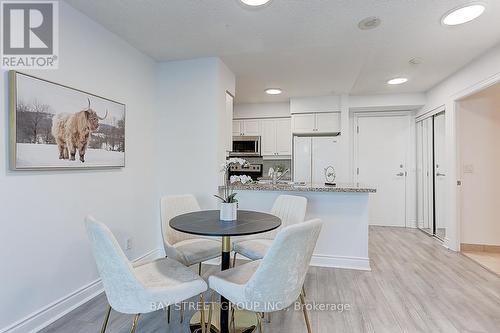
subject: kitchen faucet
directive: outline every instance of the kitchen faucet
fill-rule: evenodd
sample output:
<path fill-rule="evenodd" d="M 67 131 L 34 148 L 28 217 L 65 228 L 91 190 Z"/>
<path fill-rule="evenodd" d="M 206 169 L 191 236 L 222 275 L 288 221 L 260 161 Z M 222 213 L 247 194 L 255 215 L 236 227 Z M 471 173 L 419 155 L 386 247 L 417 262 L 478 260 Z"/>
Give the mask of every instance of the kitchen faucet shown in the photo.
<path fill-rule="evenodd" d="M 281 175 L 277 176 L 278 172 L 277 171 L 273 171 L 272 176 L 272 184 L 277 184 L 278 181 L 282 179 L 285 175 L 286 174 L 290 171 L 290 169 L 286 169 Z"/>

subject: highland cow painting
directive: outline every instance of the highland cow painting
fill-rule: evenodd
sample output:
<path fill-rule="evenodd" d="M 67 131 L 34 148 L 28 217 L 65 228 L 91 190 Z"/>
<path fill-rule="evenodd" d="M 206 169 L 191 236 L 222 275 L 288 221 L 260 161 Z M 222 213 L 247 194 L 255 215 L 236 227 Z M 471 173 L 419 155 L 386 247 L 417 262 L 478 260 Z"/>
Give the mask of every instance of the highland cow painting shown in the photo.
<path fill-rule="evenodd" d="M 125 167 L 125 105 L 102 97 L 11 70 L 10 74 L 11 140 L 11 168 L 15 170 L 46 169 L 68 169 Z"/>

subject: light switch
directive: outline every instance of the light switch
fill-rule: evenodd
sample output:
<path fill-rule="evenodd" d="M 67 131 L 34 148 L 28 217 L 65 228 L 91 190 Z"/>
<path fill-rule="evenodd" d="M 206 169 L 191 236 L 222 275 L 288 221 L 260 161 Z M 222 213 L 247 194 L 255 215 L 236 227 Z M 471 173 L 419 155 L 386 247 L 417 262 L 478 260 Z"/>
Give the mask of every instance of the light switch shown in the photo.
<path fill-rule="evenodd" d="M 463 170 L 464 174 L 465 173 L 471 174 L 474 173 L 474 168 L 473 164 L 465 164 Z"/>

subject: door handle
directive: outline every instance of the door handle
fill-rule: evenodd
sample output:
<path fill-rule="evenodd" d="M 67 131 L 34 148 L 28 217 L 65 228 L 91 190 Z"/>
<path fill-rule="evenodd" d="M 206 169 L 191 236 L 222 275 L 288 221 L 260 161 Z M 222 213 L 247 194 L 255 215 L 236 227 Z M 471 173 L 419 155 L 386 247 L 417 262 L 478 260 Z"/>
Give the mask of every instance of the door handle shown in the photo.
<path fill-rule="evenodd" d="M 436 176 L 442 176 L 440 177 L 447 176 L 445 174 L 441 173 L 437 172 L 439 173 L 436 173 Z"/>
<path fill-rule="evenodd" d="M 404 172 L 399 172 L 401 173 L 399 173 L 395 175 L 401 177 L 404 176 Z"/>

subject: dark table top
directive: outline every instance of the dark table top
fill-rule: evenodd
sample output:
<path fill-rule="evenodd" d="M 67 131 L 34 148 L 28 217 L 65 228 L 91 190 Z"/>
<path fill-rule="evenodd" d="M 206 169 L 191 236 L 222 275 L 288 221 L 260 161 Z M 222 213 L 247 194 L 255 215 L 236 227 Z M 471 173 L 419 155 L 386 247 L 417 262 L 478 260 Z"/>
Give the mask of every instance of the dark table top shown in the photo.
<path fill-rule="evenodd" d="M 277 228 L 281 225 L 281 219 L 276 216 L 266 213 L 242 210 L 238 210 L 237 220 L 233 221 L 220 221 L 220 210 L 208 210 L 189 213 L 177 216 L 173 218 L 169 221 L 169 225 L 175 230 L 191 234 L 207 236 L 241 236 L 261 233 L 273 230 Z"/>

